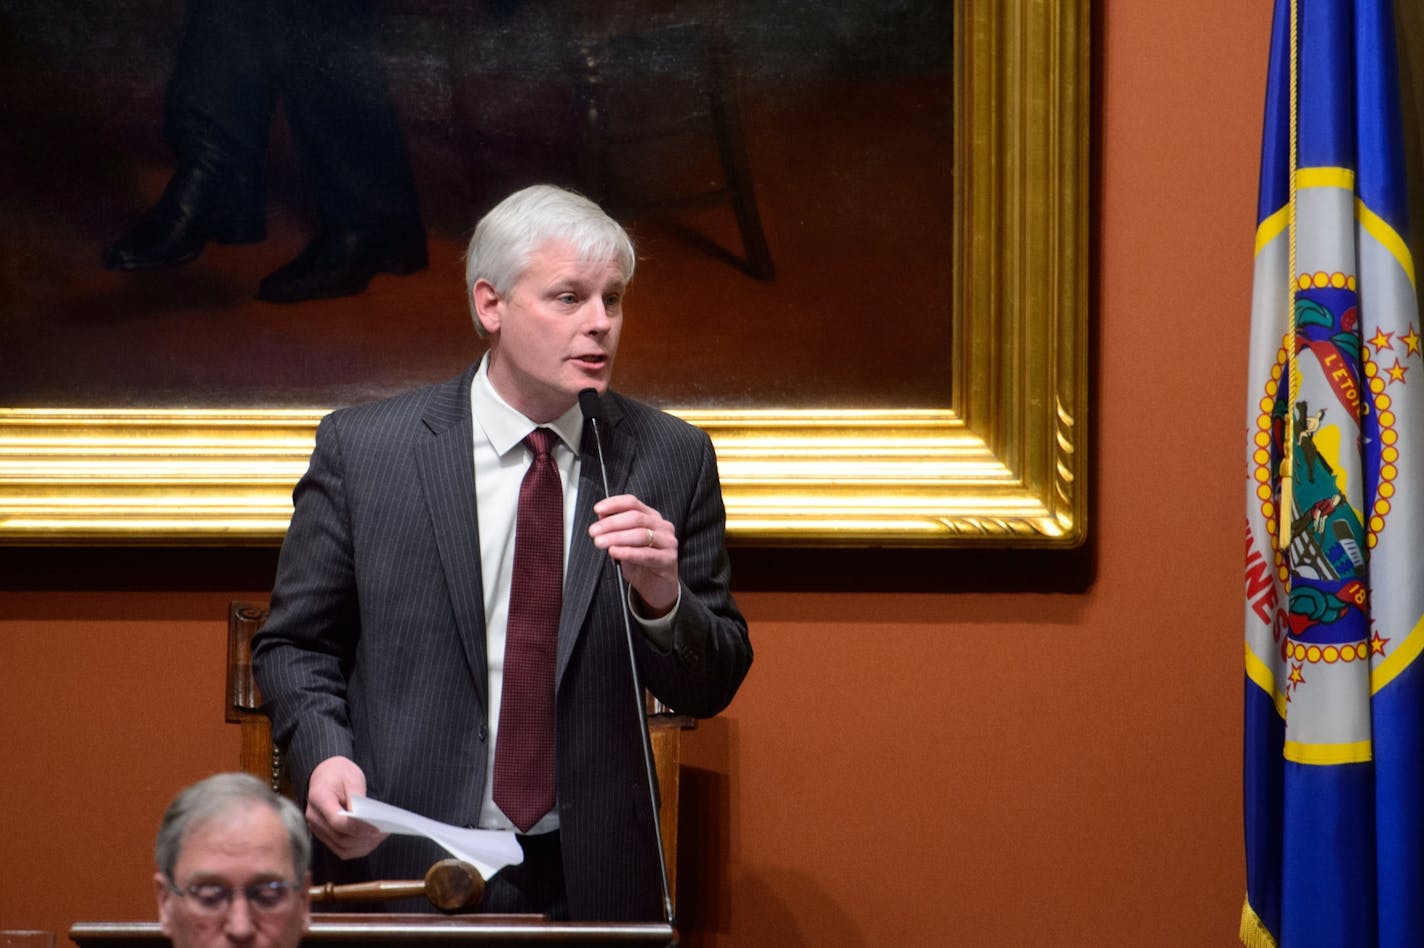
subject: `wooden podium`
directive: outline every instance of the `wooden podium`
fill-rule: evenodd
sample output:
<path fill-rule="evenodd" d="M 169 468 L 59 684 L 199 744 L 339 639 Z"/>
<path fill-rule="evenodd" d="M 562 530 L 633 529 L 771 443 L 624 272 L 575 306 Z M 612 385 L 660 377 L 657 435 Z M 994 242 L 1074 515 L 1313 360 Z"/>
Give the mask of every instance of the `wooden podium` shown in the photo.
<path fill-rule="evenodd" d="M 311 927 L 301 944 L 326 948 L 394 948 L 405 945 L 484 946 L 631 946 L 669 948 L 678 944 L 675 931 L 667 923 L 554 922 L 539 916 L 511 915 L 485 915 L 451 916 L 396 914 L 313 914 Z M 157 922 L 78 922 L 69 929 L 69 939 L 81 948 L 160 948 L 169 944 Z"/>

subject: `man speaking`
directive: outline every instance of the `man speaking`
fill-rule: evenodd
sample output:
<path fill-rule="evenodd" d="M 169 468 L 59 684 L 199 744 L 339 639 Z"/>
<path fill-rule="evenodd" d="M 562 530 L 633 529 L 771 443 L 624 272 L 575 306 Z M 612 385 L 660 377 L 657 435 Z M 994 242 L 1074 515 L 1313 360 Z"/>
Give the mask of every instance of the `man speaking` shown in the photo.
<path fill-rule="evenodd" d="M 253 668 L 319 848 L 318 879 L 419 878 L 443 853 L 422 838 L 390 837 L 344 814 L 353 795 L 367 795 L 451 824 L 516 831 L 526 858 L 487 881 L 484 911 L 544 913 L 554 918 L 654 921 L 662 912 L 654 801 L 650 796 L 625 621 L 631 615 L 633 654 L 641 683 L 673 710 L 702 718 L 728 705 L 753 661 L 746 625 L 730 593 L 724 510 L 712 444 L 704 431 L 609 390 L 635 258 L 627 233 L 595 204 L 568 191 L 541 184 L 512 194 L 481 219 L 467 249 L 466 290 L 476 329 L 488 342 L 487 354 L 457 379 L 324 417 L 308 469 L 294 492 L 295 512 L 282 549 L 268 622 L 254 640 Z M 589 388 L 601 396 L 600 441 L 585 421 L 578 395 Z"/>

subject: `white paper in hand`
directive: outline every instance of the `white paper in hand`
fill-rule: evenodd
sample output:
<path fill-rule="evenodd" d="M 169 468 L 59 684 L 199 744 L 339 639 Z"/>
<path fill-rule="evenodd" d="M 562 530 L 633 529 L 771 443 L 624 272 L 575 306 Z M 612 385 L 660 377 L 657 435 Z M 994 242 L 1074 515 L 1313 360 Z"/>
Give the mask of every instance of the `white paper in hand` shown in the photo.
<path fill-rule="evenodd" d="M 349 815 L 389 833 L 427 837 L 437 843 L 457 858 L 473 864 L 486 880 L 502 867 L 523 862 L 523 851 L 512 831 L 474 829 L 459 827 L 439 822 L 395 806 L 362 796 L 352 796 Z"/>

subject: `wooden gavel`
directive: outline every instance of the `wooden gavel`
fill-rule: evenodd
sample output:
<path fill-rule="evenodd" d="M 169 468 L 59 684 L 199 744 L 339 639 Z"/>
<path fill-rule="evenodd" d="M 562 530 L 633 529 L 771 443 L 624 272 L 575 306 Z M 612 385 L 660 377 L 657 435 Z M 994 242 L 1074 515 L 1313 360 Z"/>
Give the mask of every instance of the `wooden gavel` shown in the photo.
<path fill-rule="evenodd" d="M 476 908 L 483 899 L 485 881 L 477 869 L 468 863 L 452 858 L 437 861 L 427 872 L 424 881 L 375 881 L 337 885 L 330 883 L 310 887 L 310 898 L 313 903 L 345 901 L 380 901 L 424 895 L 435 907 L 447 913 Z"/>

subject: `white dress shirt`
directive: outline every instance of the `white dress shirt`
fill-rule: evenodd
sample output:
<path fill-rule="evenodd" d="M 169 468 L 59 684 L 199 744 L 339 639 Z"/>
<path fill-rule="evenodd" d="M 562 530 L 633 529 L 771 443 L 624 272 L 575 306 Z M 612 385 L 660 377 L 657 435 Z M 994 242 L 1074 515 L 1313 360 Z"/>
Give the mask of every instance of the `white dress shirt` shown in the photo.
<path fill-rule="evenodd" d="M 486 626 L 488 717 L 488 762 L 479 827 L 511 830 L 515 828 L 492 799 L 495 750 L 497 746 L 509 598 L 512 578 L 516 518 L 520 485 L 532 459 L 532 452 L 521 442 L 537 426 L 501 398 L 488 380 L 486 356 L 481 362 L 471 386 L 476 497 Z M 563 548 L 566 567 L 579 480 L 579 449 L 584 417 L 577 403 L 568 412 L 544 426 L 559 435 L 552 451 L 563 485 Z M 531 834 L 550 832 L 559 826 L 556 808 L 539 820 L 530 830 Z"/>

